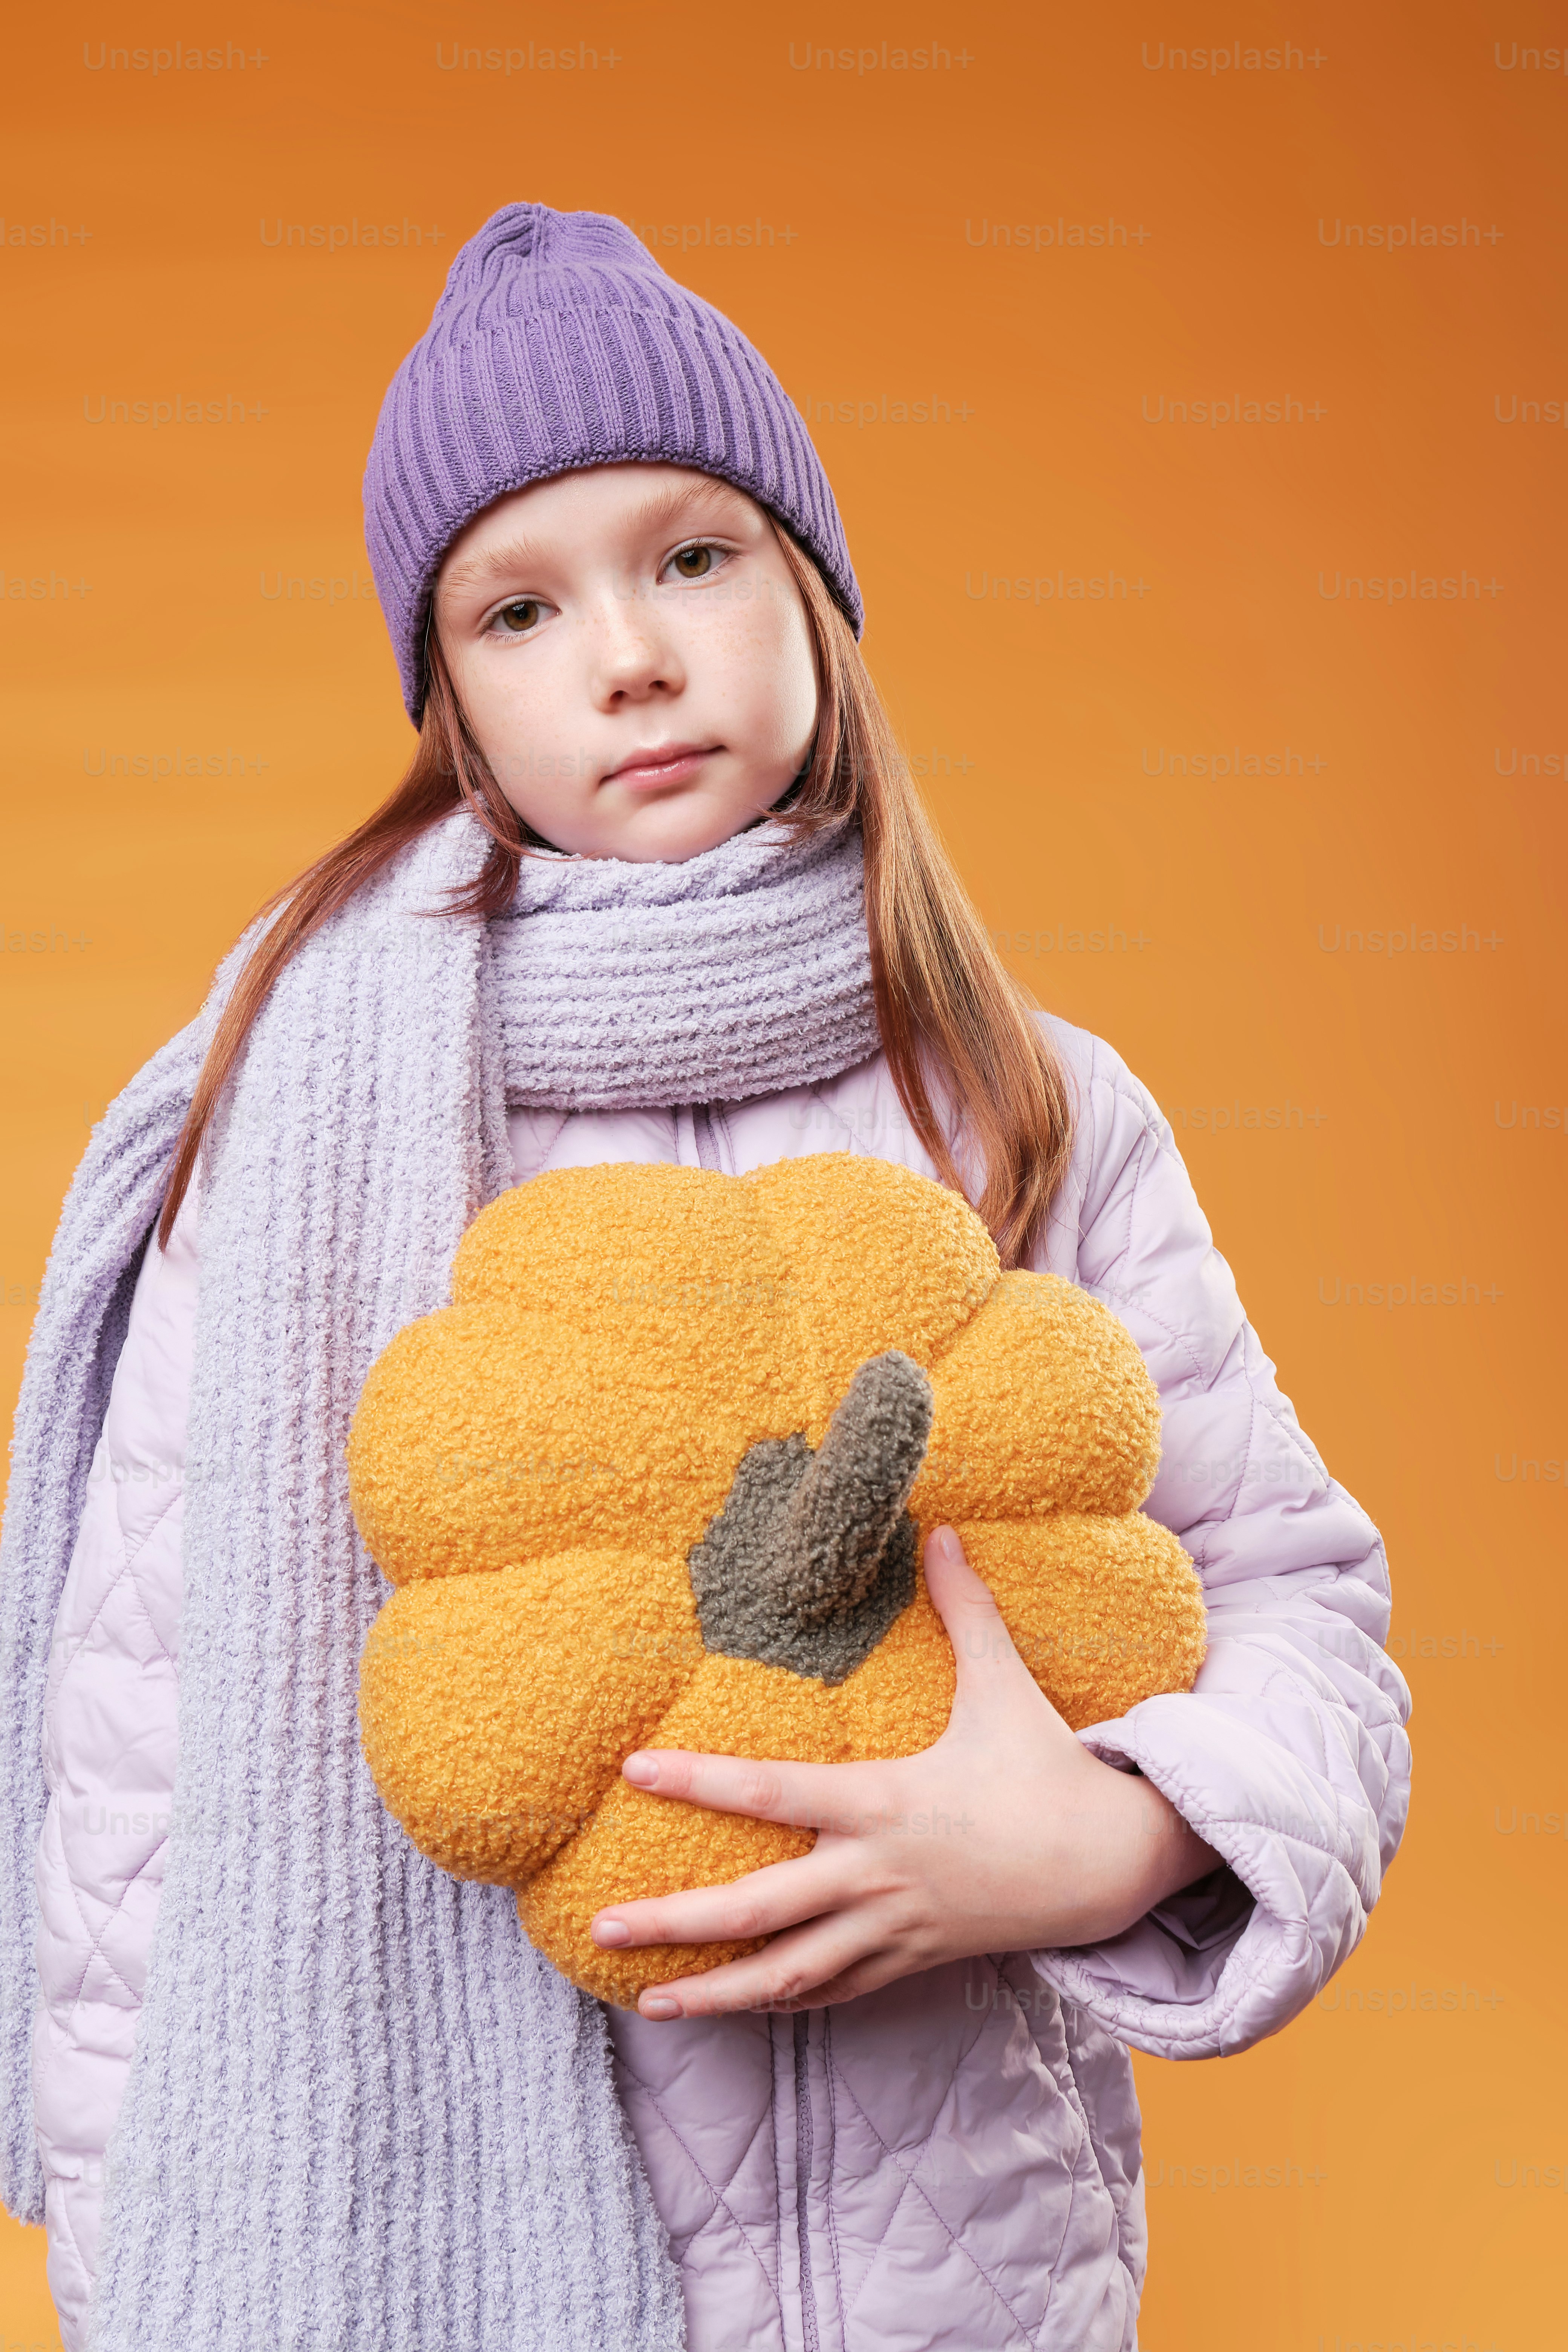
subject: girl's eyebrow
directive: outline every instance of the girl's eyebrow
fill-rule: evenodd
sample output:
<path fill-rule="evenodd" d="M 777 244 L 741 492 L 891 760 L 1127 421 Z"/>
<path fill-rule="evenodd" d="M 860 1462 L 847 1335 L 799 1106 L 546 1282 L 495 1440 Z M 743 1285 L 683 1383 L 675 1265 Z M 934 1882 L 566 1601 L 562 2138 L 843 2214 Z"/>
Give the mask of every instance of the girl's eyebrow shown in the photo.
<path fill-rule="evenodd" d="M 539 552 L 526 539 L 520 538 L 476 551 L 454 564 L 440 584 L 443 592 L 520 572 L 526 572 L 541 560 Z"/>
<path fill-rule="evenodd" d="M 707 505 L 733 506 L 745 503 L 741 493 L 716 477 L 705 477 L 697 483 L 667 484 L 655 489 L 633 510 L 629 520 L 634 528 L 658 527 L 673 521 L 690 509 Z"/>
<path fill-rule="evenodd" d="M 734 505 L 742 502 L 741 494 L 721 480 L 711 478 L 694 485 L 660 486 L 632 509 L 627 520 L 633 530 L 656 529 L 674 522 L 693 509 L 708 505 Z M 471 554 L 454 564 L 442 583 L 443 593 L 495 579 L 528 572 L 547 560 L 541 550 L 526 537 L 520 536 Z"/>

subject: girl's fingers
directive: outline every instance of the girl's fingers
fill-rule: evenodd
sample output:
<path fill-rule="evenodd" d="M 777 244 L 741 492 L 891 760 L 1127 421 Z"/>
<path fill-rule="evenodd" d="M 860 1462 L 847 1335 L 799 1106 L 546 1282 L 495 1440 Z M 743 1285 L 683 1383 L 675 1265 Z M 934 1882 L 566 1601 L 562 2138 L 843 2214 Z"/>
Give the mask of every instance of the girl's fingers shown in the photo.
<path fill-rule="evenodd" d="M 754 1871 L 730 1884 L 618 1904 L 596 1914 L 590 1927 L 595 1941 L 605 1948 L 736 1941 L 773 1935 L 830 1911 L 849 1895 L 848 1875 L 837 1857 L 816 1853 Z"/>
<path fill-rule="evenodd" d="M 953 1648 L 961 1681 L 998 1666 L 1020 1662 L 990 1589 L 969 1564 L 955 1529 L 946 1525 L 934 1528 L 925 1542 L 923 1561 L 929 1595 L 947 1631 Z"/>
<path fill-rule="evenodd" d="M 647 1793 L 792 1827 L 813 1828 L 846 1836 L 873 1836 L 900 1825 L 882 1767 L 868 1764 L 816 1764 L 742 1759 L 662 1748 L 639 1750 L 624 1759 L 622 1777 Z M 927 1589 L 952 1643 L 957 1665 L 959 1699 L 994 1700 L 998 1679 L 1040 1696 L 1032 1677 L 1019 1658 L 989 1589 L 968 1564 L 955 1531 L 946 1527 L 934 1529 L 924 1548 Z"/>
<path fill-rule="evenodd" d="M 592 1922 L 594 1939 L 604 1948 L 772 1939 L 761 1952 L 644 1993 L 638 2008 L 651 2019 L 747 2009 L 792 2009 L 847 1997 L 903 1970 L 887 1937 L 887 1911 L 868 1896 L 867 1839 L 894 1834 L 926 1817 L 910 1774 L 930 1776 L 937 1755 L 909 1763 L 816 1765 L 646 1748 L 627 1758 L 622 1770 L 627 1782 L 659 1797 L 826 1833 L 812 1854 L 752 1873 L 734 1883 L 609 1906 Z M 941 1527 L 927 1540 L 924 1559 L 928 1590 L 956 1654 L 957 1686 L 945 1754 L 998 1738 L 1037 1750 L 1046 1718 L 1068 1746 L 1078 1745 L 1020 1660 L 989 1589 L 969 1566 L 954 1530 Z"/>
<path fill-rule="evenodd" d="M 847 1836 L 874 1834 L 886 1822 L 877 1808 L 883 1775 L 876 1764 L 819 1765 L 751 1759 L 666 1749 L 641 1749 L 625 1759 L 622 1775 L 632 1785 L 648 1793 L 791 1827 L 826 1830 Z"/>
<path fill-rule="evenodd" d="M 655 2019 L 722 2014 L 739 2011 L 786 2011 L 812 2005 L 813 1997 L 834 1998 L 833 1990 L 847 1976 L 857 1979 L 862 1967 L 883 1948 L 883 1937 L 867 1922 L 848 1913 L 803 1924 L 761 1951 L 712 1970 L 647 1989 L 639 1999 L 639 2014 Z"/>
<path fill-rule="evenodd" d="M 954 1653 L 957 1677 L 953 1714 L 978 1706 L 990 1717 L 1004 1691 L 1013 1691 L 1037 1706 L 1044 1705 L 1059 1724 L 1061 1720 L 1020 1658 L 990 1590 L 967 1561 L 959 1538 L 952 1527 L 938 1527 L 926 1539 L 923 1562 L 929 1596 L 946 1630 Z"/>

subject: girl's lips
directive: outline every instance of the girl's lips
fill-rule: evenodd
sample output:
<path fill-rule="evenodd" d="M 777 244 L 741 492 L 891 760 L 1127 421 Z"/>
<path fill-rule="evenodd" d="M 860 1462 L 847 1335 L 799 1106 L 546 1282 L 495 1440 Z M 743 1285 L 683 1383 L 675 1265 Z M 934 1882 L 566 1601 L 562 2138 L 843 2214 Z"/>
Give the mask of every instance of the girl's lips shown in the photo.
<path fill-rule="evenodd" d="M 688 781 L 717 746 L 679 746 L 658 754 L 635 755 L 633 760 L 603 780 L 616 782 L 630 790 L 655 789 Z"/>

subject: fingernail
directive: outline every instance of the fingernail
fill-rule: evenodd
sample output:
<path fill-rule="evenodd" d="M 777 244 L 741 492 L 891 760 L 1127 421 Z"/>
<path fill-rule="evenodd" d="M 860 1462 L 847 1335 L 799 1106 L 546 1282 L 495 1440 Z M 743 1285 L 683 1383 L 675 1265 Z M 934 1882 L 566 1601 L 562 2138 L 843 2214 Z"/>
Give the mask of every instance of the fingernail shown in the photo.
<path fill-rule="evenodd" d="M 666 1994 L 644 1993 L 639 2002 L 640 2013 L 652 2020 L 667 2020 L 679 2017 L 682 2013 L 679 2001 Z"/>
<path fill-rule="evenodd" d="M 943 1526 L 934 1531 L 932 1541 L 939 1556 L 944 1562 L 954 1563 L 960 1561 L 963 1556 L 962 1545 L 955 1532 L 951 1527 Z"/>
<path fill-rule="evenodd" d="M 658 1767 L 653 1756 L 646 1752 L 637 1752 L 627 1758 L 622 1767 L 623 1777 L 633 1785 L 650 1789 L 658 1783 Z"/>
<path fill-rule="evenodd" d="M 615 1917 L 595 1921 L 591 1931 L 596 1944 L 603 1948 L 624 1947 L 631 1941 L 631 1932 L 626 1923 Z"/>

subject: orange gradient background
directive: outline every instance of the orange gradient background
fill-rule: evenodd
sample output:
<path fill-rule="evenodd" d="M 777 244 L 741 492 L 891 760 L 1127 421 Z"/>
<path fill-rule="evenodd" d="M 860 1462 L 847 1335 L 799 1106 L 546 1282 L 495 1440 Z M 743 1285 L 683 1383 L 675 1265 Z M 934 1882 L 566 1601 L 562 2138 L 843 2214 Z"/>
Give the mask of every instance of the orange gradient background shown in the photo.
<path fill-rule="evenodd" d="M 1221 1247 L 1306 1428 L 1387 1534 L 1418 1765 L 1412 1826 L 1368 1936 L 1326 1997 L 1275 2041 L 1221 2064 L 1138 2063 L 1152 2193 L 1145 2352 L 1321 2352 L 1373 2341 L 1521 2352 L 1561 2338 L 1563 2197 L 1530 2182 L 1563 2160 L 1564 1804 L 1563 1210 L 1568 1094 L 1558 921 L 1568 731 L 1562 694 L 1566 75 L 1523 60 L 1568 35 L 1546 5 L 1140 6 L 564 6 L 537 18 L 480 0 L 413 0 L 389 8 L 113 0 L 89 16 L 39 10 L 11 36 L 5 211 L 4 638 L 13 686 L 5 736 L 3 1349 L 15 1381 L 61 1193 L 106 1100 L 198 1003 L 216 961 L 258 902 L 384 795 L 411 747 L 360 535 L 359 480 L 384 385 L 426 322 L 456 248 L 501 203 L 527 197 L 693 232 L 660 259 L 744 327 L 812 417 L 867 594 L 868 656 L 978 905 L 1043 1003 L 1109 1037 L 1169 1110 Z M 41 2232 L 0 2221 L 0 2344 L 55 2345 Z M 98 404 L 182 396 L 266 411 L 218 425 L 112 424 Z M 89 62 L 174 41 L 245 49 L 244 68 L 157 73 Z M 395 250 L 268 244 L 276 224 L 418 226 Z M 1336 224 L 1477 225 L 1479 246 L 1349 246 Z M 1336 578 L 1477 581 L 1460 599 L 1355 600 Z M 1001 599 L 992 582 L 1124 580 L 1110 599 Z M 1057 221 L 1127 228 L 1126 245 L 1035 240 Z M 522 39 L 537 61 L 508 76 L 459 57 Z M 714 226 L 761 220 L 773 244 L 715 246 Z M 882 43 L 947 54 L 920 72 L 881 65 Z M 1242 406 L 1217 425 L 1171 420 L 1171 401 Z M 264 595 L 279 576 L 342 583 L 317 600 Z M 156 772 L 175 753 L 223 757 L 220 778 Z M 1350 1284 L 1405 1286 L 1413 1303 L 1348 1304 Z M 1440 942 L 1383 953 L 1343 943 L 1374 930 Z M 1190 62 L 1209 42 L 1243 45 L 1224 72 Z M 1248 2165 L 1292 2167 L 1287 2187 L 1244 2186 Z M 1245 421 L 1245 404 L 1289 400 L 1289 422 Z M 545 70 L 544 47 L 583 43 L 584 63 Z M 1247 68 L 1247 47 L 1290 50 L 1289 68 Z M 896 422 L 896 404 L 936 400 L 936 423 Z"/>

